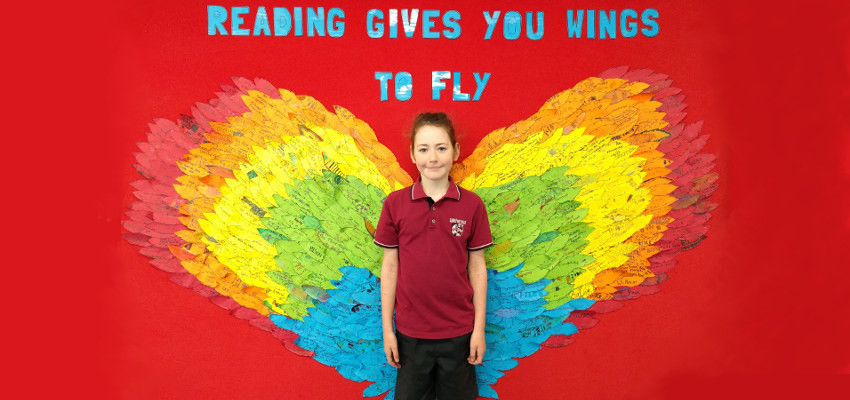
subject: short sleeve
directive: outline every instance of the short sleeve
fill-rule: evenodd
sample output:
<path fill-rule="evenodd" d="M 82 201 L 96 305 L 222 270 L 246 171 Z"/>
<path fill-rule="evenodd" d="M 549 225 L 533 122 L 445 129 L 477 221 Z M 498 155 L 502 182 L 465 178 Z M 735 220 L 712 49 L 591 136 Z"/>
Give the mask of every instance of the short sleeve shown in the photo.
<path fill-rule="evenodd" d="M 487 212 L 482 200 L 476 195 L 475 199 L 478 203 L 475 208 L 472 233 L 468 239 L 467 250 L 480 250 L 492 245 L 493 243 L 488 216 Z"/>
<path fill-rule="evenodd" d="M 393 220 L 391 208 L 391 196 L 388 196 L 384 202 L 381 213 L 375 233 L 374 243 L 381 247 L 390 248 L 394 248 L 398 247 L 398 230 L 395 221 Z"/>

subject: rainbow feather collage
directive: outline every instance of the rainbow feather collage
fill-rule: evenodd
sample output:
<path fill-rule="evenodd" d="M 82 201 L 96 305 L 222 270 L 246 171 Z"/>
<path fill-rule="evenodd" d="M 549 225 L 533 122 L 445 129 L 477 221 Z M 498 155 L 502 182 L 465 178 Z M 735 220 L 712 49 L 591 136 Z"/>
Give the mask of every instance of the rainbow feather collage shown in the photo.
<path fill-rule="evenodd" d="M 135 166 L 143 178 L 133 183 L 135 197 L 124 219 L 125 238 L 175 281 L 280 339 L 288 350 L 332 367 L 348 380 L 372 382 L 362 396 L 392 398 L 396 371 L 387 364 L 383 351 L 380 306 L 380 271 L 382 251 L 372 240 L 385 196 L 414 182 L 366 123 L 337 105 L 330 111 L 312 97 L 294 94 L 263 80 L 237 78 L 207 103 L 199 103 L 178 120 L 157 119 L 149 125 L 148 141 L 140 144 Z M 522 359 L 546 347 L 568 346 L 574 334 L 595 324 L 594 314 L 618 310 L 624 301 L 657 292 L 681 252 L 697 245 L 706 237 L 711 212 L 717 205 L 708 199 L 718 186 L 713 154 L 701 152 L 709 136 L 701 134 L 702 122 L 684 124 L 684 97 L 665 74 L 618 66 L 551 97 L 533 116 L 487 134 L 468 157 L 452 167 L 452 179 L 480 196 L 488 209 L 494 245 L 486 250 L 488 273 L 486 352 L 483 364 L 477 367 L 480 395 L 497 399 L 493 385 Z"/>

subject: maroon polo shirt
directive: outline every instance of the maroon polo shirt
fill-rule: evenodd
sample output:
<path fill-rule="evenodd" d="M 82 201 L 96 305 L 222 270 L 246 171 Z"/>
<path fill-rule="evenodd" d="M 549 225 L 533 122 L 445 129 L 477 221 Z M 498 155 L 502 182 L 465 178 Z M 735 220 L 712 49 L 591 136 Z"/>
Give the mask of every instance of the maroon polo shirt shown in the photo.
<path fill-rule="evenodd" d="M 408 336 L 426 339 L 437 339 L 457 337 L 472 332 L 474 322 L 473 291 L 467 275 L 468 251 L 483 249 L 493 244 L 487 213 L 482 200 L 474 193 L 461 188 L 450 179 L 447 193 L 435 203 L 425 194 L 418 180 L 410 187 L 393 192 L 384 201 L 382 212 L 375 234 L 375 244 L 387 248 L 399 248 L 398 278 L 396 287 L 395 320 L 396 329 Z"/>

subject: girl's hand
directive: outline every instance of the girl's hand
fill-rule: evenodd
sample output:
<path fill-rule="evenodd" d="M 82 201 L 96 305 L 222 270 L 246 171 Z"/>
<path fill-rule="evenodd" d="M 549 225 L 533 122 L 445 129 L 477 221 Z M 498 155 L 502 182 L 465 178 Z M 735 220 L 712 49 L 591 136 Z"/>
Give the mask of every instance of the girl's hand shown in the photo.
<path fill-rule="evenodd" d="M 468 359 L 468 363 L 475 365 L 482 364 L 483 358 L 486 348 L 485 336 L 483 332 L 476 332 L 474 331 L 471 336 L 470 341 L 470 353 Z"/>
<path fill-rule="evenodd" d="M 395 333 L 390 331 L 391 332 L 384 332 L 383 338 L 384 346 L 384 350 L 387 360 L 388 364 L 395 368 L 400 368 L 398 348 L 397 343 L 397 339 Z"/>

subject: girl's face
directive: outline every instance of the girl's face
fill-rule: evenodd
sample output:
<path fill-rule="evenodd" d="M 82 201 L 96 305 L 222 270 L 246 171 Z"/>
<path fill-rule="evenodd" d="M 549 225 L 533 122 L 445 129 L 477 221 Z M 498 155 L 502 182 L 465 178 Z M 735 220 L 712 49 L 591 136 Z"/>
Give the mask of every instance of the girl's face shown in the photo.
<path fill-rule="evenodd" d="M 449 172 L 454 161 L 456 161 L 459 155 L 459 145 L 452 146 L 450 140 L 448 132 L 443 128 L 430 125 L 423 125 L 415 132 L 414 143 L 411 149 L 411 159 L 416 165 L 423 180 L 440 181 L 444 181 L 448 179 Z"/>

